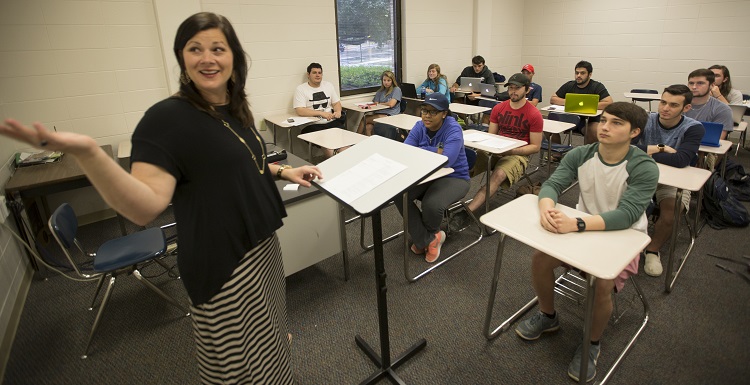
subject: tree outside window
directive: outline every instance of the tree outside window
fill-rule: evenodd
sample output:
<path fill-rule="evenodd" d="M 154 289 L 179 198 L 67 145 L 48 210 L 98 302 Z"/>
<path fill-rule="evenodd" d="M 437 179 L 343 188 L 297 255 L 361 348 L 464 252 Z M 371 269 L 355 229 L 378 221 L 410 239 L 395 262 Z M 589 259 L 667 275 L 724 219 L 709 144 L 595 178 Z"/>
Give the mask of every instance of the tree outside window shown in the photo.
<path fill-rule="evenodd" d="M 384 70 L 394 71 L 400 79 L 400 63 L 399 24 L 400 0 L 336 0 L 340 86 L 342 96 L 375 90 L 380 86 L 380 76 Z"/>

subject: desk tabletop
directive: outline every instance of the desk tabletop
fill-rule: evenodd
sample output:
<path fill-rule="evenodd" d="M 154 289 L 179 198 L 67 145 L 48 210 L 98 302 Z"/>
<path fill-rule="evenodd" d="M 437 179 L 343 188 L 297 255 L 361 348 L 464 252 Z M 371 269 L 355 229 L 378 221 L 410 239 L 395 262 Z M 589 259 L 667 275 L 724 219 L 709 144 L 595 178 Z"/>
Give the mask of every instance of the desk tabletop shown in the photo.
<path fill-rule="evenodd" d="M 699 148 L 699 152 L 707 153 L 720 154 L 724 154 L 728 152 L 731 147 L 733 143 L 727 140 L 720 140 L 720 147 L 714 147 L 701 145 Z"/>
<path fill-rule="evenodd" d="M 558 134 L 573 128 L 576 126 L 572 123 L 558 121 L 546 119 L 543 119 L 543 131 L 549 133 L 554 134 Z"/>
<path fill-rule="evenodd" d="M 691 167 L 677 168 L 659 163 L 657 163 L 659 170 L 659 178 L 658 183 L 680 189 L 692 191 L 697 191 L 701 189 L 712 173 L 706 169 Z"/>
<path fill-rule="evenodd" d="M 489 107 L 477 106 L 459 103 L 450 103 L 449 107 L 450 111 L 455 113 L 471 115 L 480 113 L 488 111 L 493 109 Z"/>
<path fill-rule="evenodd" d="M 602 279 L 614 279 L 638 254 L 650 241 L 649 235 L 632 229 L 612 231 L 589 231 L 558 234 L 547 231 L 541 226 L 538 205 L 538 195 L 526 194 L 480 217 L 482 223 L 521 242 L 550 255 L 565 263 Z M 590 215 L 557 203 L 557 208 L 570 217 L 582 217 Z"/>
<path fill-rule="evenodd" d="M 337 128 L 331 128 L 323 130 L 317 131 L 304 134 L 298 135 L 299 139 L 306 141 L 319 146 L 330 149 L 336 149 L 357 144 L 368 137 L 348 130 Z"/>
<path fill-rule="evenodd" d="M 42 164 L 18 168 L 5 186 L 5 190 L 9 193 L 19 191 L 29 190 L 70 181 L 87 179 L 85 175 L 75 160 L 72 155 L 63 155 L 62 159 L 58 162 Z M 113 158 L 113 150 L 111 145 L 100 146 L 110 158 Z"/>
<path fill-rule="evenodd" d="M 283 114 L 278 114 L 266 116 L 265 115 L 264 119 L 274 125 L 280 127 L 289 128 L 291 127 L 308 125 L 319 121 L 322 118 L 314 117 L 301 117 L 293 113 L 285 113 Z M 292 119 L 296 122 L 288 122 L 288 119 Z"/>
<path fill-rule="evenodd" d="M 285 186 L 292 183 L 286 180 L 276 180 L 275 183 L 285 206 L 295 202 L 321 194 L 318 189 L 311 187 L 306 187 L 300 186 L 296 191 L 284 190 Z M 291 153 L 287 153 L 287 158 L 277 163 L 282 164 L 288 164 L 294 167 L 299 167 L 305 165 L 311 165 L 311 163 L 307 162 Z M 267 150 L 271 151 L 275 149 L 279 150 L 282 148 L 268 144 Z"/>
<path fill-rule="evenodd" d="M 626 98 L 637 99 L 659 100 L 661 99 L 661 95 L 657 93 L 656 94 L 648 93 L 629 92 L 625 92 L 624 95 Z"/>
<path fill-rule="evenodd" d="M 587 117 L 594 117 L 598 116 L 602 114 L 603 110 L 599 110 L 594 114 L 577 113 L 573 112 L 567 112 L 565 111 L 565 107 L 560 105 L 547 105 L 549 106 L 541 107 L 540 110 L 545 111 L 552 112 L 569 114 Z"/>
<path fill-rule="evenodd" d="M 482 145 L 482 142 L 473 142 L 464 140 L 464 145 L 468 147 L 484 151 L 495 155 L 504 153 L 515 148 L 521 147 L 527 145 L 528 143 L 524 141 L 511 138 L 499 135 L 492 134 L 476 130 L 463 130 L 464 139 L 468 135 L 480 134 L 492 138 L 500 138 L 507 141 L 511 143 L 508 147 L 501 149 L 496 148 L 484 145 Z"/>
<path fill-rule="evenodd" d="M 391 125 L 404 130 L 410 131 L 414 126 L 417 122 L 422 121 L 420 117 L 402 113 L 402 114 L 393 115 L 375 119 L 372 121 L 379 123 Z"/>
<path fill-rule="evenodd" d="M 369 103 L 367 102 L 350 102 L 346 103 L 342 103 L 342 107 L 350 110 L 364 113 L 377 111 L 389 108 L 391 108 L 383 104 L 370 105 L 366 108 L 363 108 L 358 105 L 359 104 Z"/>

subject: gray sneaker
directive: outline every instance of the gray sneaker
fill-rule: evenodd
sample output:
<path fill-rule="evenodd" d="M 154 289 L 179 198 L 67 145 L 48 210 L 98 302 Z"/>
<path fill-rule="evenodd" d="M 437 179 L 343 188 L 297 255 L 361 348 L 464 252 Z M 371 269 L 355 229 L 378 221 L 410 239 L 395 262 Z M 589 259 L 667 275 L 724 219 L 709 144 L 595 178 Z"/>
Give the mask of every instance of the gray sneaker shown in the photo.
<path fill-rule="evenodd" d="M 471 221 L 469 215 L 465 211 L 461 211 L 453 215 L 448 225 L 451 232 L 459 232 L 469 226 Z"/>
<path fill-rule="evenodd" d="M 554 318 L 549 318 L 541 312 L 538 312 L 534 315 L 519 323 L 515 330 L 517 335 L 526 340 L 537 340 L 544 332 L 552 332 L 558 330 L 560 326 L 558 319 L 558 315 L 556 312 Z"/>
<path fill-rule="evenodd" d="M 597 345 L 591 345 L 589 352 L 589 360 L 587 369 L 586 382 L 592 381 L 596 375 L 596 366 L 600 354 L 601 344 Z M 579 381 L 580 375 L 579 377 L 582 354 L 582 345 L 579 345 L 573 358 L 569 365 L 568 372 L 569 376 L 576 381 Z"/>

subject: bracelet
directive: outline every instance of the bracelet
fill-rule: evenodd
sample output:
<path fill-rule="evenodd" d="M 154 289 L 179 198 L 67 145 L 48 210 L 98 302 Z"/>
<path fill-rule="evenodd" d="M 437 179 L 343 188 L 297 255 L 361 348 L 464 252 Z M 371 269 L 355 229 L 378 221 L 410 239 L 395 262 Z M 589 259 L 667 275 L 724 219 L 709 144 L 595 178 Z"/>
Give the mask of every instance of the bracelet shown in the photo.
<path fill-rule="evenodd" d="M 280 165 L 276 173 L 276 177 L 279 179 L 281 179 L 281 177 L 283 170 L 289 169 L 293 167 L 292 166 L 287 164 L 283 164 L 285 165 Z"/>

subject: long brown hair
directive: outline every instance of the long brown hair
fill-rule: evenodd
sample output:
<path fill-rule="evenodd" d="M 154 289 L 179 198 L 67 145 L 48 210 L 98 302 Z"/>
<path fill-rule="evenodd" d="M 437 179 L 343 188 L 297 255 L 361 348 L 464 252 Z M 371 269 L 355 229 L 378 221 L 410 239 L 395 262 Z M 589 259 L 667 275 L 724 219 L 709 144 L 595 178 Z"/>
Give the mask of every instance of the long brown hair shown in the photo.
<path fill-rule="evenodd" d="M 238 37 L 230 22 L 223 16 L 208 12 L 201 12 L 188 17 L 178 28 L 175 39 L 173 49 L 180 67 L 180 79 L 185 79 L 187 75 L 182 51 L 189 40 L 201 31 L 212 29 L 219 29 L 224 35 L 233 54 L 233 73 L 227 84 L 227 89 L 229 96 L 229 110 L 231 115 L 239 120 L 244 128 L 253 127 L 254 122 L 245 91 L 245 87 L 248 70 L 247 54 L 242 47 Z M 175 97 L 186 99 L 193 104 L 196 108 L 209 114 L 217 119 L 221 119 L 218 113 L 214 110 L 209 102 L 204 99 L 196 88 L 193 82 L 186 82 L 180 81 L 180 88 Z"/>
<path fill-rule="evenodd" d="M 728 69 L 725 65 L 713 65 L 708 68 L 710 70 L 717 69 L 721 70 L 725 81 L 721 84 L 719 86 L 720 91 L 723 96 L 727 98 L 732 89 L 730 74 Z"/>
<path fill-rule="evenodd" d="M 385 90 L 385 94 L 383 95 L 388 95 L 392 93 L 394 89 L 399 87 L 395 77 L 395 74 L 391 71 L 387 70 L 382 73 L 380 78 L 381 80 L 381 85 L 379 90 L 377 91 L 384 90 Z M 387 89 L 383 86 L 382 79 L 383 77 L 387 77 L 391 79 L 392 83 L 390 87 Z"/>

